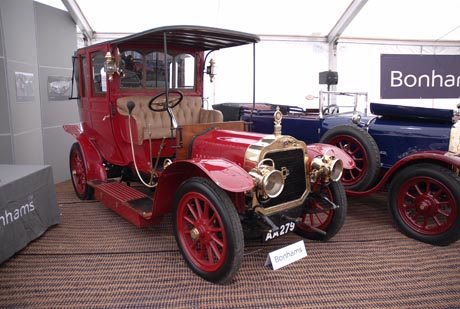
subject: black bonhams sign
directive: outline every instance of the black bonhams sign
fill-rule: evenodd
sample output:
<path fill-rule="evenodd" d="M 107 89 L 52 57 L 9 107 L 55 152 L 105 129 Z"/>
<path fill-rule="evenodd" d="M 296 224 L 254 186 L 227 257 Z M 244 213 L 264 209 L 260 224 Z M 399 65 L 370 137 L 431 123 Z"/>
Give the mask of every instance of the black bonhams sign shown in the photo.
<path fill-rule="evenodd" d="M 424 98 L 460 98 L 460 55 L 414 55 L 392 54 L 381 54 L 381 90 L 380 94 L 382 99 L 401 99 Z"/>

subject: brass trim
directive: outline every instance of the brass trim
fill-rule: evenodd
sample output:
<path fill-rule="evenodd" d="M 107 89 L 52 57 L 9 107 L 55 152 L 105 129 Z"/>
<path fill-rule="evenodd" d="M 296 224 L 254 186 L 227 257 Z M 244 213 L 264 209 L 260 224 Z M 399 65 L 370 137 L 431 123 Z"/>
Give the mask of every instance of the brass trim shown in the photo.
<path fill-rule="evenodd" d="M 264 208 L 260 205 L 254 205 L 257 212 L 258 212 L 263 215 L 268 216 L 272 215 L 279 212 L 283 211 L 300 206 L 304 203 L 310 191 L 309 184 L 307 181 L 307 188 L 301 197 L 301 198 L 291 201 L 276 205 L 277 206 L 272 206 L 268 208 Z"/>
<path fill-rule="evenodd" d="M 304 166 L 305 170 L 304 172 L 306 184 L 306 188 L 301 197 L 298 199 L 290 201 L 267 208 L 263 208 L 263 206 L 256 202 L 257 188 L 252 191 L 253 197 L 253 201 L 251 207 L 263 215 L 270 215 L 302 205 L 305 201 L 311 190 L 310 180 L 307 151 L 307 145 L 302 141 L 300 141 L 290 136 L 283 136 L 277 137 L 274 135 L 266 135 L 257 142 L 249 146 L 245 154 L 244 167 L 246 170 L 250 170 L 256 167 L 262 159 L 263 160 L 268 153 L 288 151 L 298 149 L 302 150 L 304 157 Z"/>
<path fill-rule="evenodd" d="M 244 163 L 244 167 L 246 170 L 250 170 L 255 167 L 263 159 L 267 153 L 274 152 L 287 151 L 295 149 L 302 149 L 305 157 L 307 152 L 307 147 L 305 143 L 294 138 L 290 136 L 282 136 L 277 138 L 273 135 L 266 135 L 261 139 L 257 142 L 249 146 L 246 151 L 245 156 Z"/>
<path fill-rule="evenodd" d="M 195 227 L 190 230 L 190 235 L 193 241 L 194 240 L 195 240 L 199 238 L 200 237 L 200 233 L 198 229 Z"/>
<path fill-rule="evenodd" d="M 283 117 L 279 107 L 278 105 L 274 114 L 274 136 L 277 138 L 282 137 L 282 125 L 281 127 L 282 117 Z"/>

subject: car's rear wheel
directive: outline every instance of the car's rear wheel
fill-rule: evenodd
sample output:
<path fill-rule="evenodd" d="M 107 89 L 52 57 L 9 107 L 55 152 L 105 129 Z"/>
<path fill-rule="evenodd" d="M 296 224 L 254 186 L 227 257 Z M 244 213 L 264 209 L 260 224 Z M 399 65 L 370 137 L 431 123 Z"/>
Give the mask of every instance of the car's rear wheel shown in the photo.
<path fill-rule="evenodd" d="M 232 279 L 240 267 L 243 255 L 244 245 L 244 237 L 240 219 L 232 202 L 226 193 L 211 181 L 197 177 L 188 180 L 181 185 L 176 194 L 174 205 L 174 217 L 173 222 L 175 237 L 179 248 L 186 262 L 194 272 L 206 280 L 217 283 L 225 283 Z"/>
<path fill-rule="evenodd" d="M 92 187 L 88 185 L 87 178 L 87 174 L 86 165 L 79 143 L 74 143 L 71 148 L 69 158 L 69 162 L 71 178 L 75 193 L 80 199 L 85 200 L 92 199 L 94 191 Z"/>
<path fill-rule="evenodd" d="M 346 151 L 354 160 L 356 167 L 350 170 L 344 169 L 342 178 L 341 180 L 347 190 L 358 191 L 364 191 L 372 186 L 378 179 L 380 171 L 380 155 L 378 147 L 375 141 L 370 134 L 360 127 L 348 125 L 342 125 L 327 131 L 320 140 L 320 142 L 334 145 Z"/>
<path fill-rule="evenodd" d="M 435 245 L 447 245 L 454 242 L 460 238 L 460 220 L 459 216 L 460 210 L 460 177 L 450 170 L 444 167 L 433 164 L 418 164 L 408 167 L 398 173 L 392 181 L 389 190 L 389 209 L 393 220 L 398 229 L 408 236 L 417 240 Z"/>
<path fill-rule="evenodd" d="M 327 241 L 338 233 L 342 227 L 344 223 L 347 211 L 347 199 L 343 185 L 339 182 L 332 182 L 328 185 L 324 185 L 314 189 L 307 201 L 307 213 L 300 218 L 299 219 L 296 225 L 295 232 L 299 235 L 307 239 Z M 332 205 L 324 199 L 324 197 L 339 207 L 332 210 Z M 318 231 L 319 230 L 324 231 L 325 234 Z"/>

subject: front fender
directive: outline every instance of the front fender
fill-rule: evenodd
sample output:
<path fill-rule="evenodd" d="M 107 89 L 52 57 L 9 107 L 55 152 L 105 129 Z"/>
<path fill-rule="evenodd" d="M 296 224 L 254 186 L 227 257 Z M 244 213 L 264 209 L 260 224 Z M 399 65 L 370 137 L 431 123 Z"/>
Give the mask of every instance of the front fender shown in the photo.
<path fill-rule="evenodd" d="M 99 152 L 92 143 L 89 139 L 83 132 L 79 125 L 64 125 L 63 128 L 66 132 L 72 135 L 78 142 L 80 146 L 86 169 L 86 176 L 88 181 L 95 180 L 106 180 L 107 176 L 106 172 L 103 166 L 103 160 Z"/>
<path fill-rule="evenodd" d="M 225 191 L 236 193 L 241 193 L 252 189 L 255 185 L 254 181 L 250 175 L 241 167 L 225 159 L 193 159 L 174 162 L 165 169 L 161 175 L 158 184 L 155 194 L 154 203 L 155 206 L 153 216 L 165 214 L 171 210 L 175 193 L 179 186 L 185 181 L 193 177 L 204 177 L 209 179 Z"/>
<path fill-rule="evenodd" d="M 318 156 L 321 156 L 326 154 L 330 155 L 334 155 L 336 159 L 341 159 L 343 163 L 343 168 L 348 169 L 352 169 L 356 167 L 354 161 L 350 155 L 343 150 L 335 146 L 327 144 L 317 143 L 307 145 L 308 152 L 308 156 L 310 160 Z"/>

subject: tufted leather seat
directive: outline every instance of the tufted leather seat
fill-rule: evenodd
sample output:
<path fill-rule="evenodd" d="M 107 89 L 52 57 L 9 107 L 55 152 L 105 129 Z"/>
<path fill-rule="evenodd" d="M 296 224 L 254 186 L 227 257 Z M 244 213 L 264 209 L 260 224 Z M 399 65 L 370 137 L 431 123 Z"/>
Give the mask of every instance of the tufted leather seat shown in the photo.
<path fill-rule="evenodd" d="M 135 120 L 137 128 L 137 144 L 142 144 L 143 140 L 151 138 L 154 139 L 166 137 L 171 137 L 170 122 L 170 117 L 166 111 L 160 112 L 151 111 L 148 106 L 151 96 L 128 96 L 117 99 L 117 105 L 118 113 L 124 116 L 128 116 L 127 102 L 132 101 L 136 104 L 132 112 L 132 116 Z M 193 124 L 219 122 L 223 122 L 223 116 L 221 112 L 216 110 L 206 110 L 201 107 L 201 98 L 194 96 L 184 96 L 182 102 L 175 107 L 173 111 L 179 126 Z"/>

